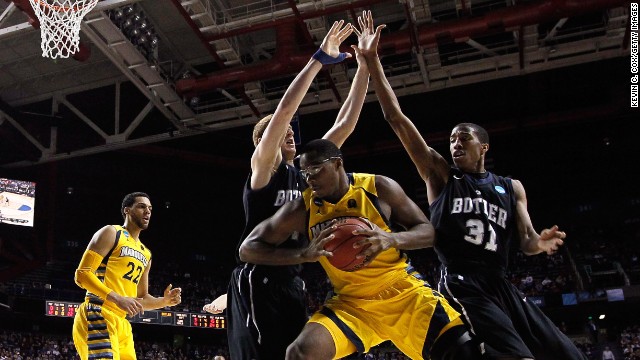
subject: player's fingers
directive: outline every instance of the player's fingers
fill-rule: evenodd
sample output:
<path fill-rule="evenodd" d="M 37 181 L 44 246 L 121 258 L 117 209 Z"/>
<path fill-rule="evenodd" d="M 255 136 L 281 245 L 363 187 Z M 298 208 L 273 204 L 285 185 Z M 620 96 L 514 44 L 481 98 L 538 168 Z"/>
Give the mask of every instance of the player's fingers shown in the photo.
<path fill-rule="evenodd" d="M 327 30 L 327 36 L 326 34 L 325 38 L 328 38 L 333 35 L 337 32 L 336 29 L 338 25 L 338 21 L 334 21 L 333 24 L 329 30 L 328 32 Z"/>
<path fill-rule="evenodd" d="M 318 240 L 317 248 L 322 249 L 324 249 L 324 246 L 330 241 L 335 238 L 335 235 L 333 234 L 328 234 L 327 236 L 320 238 L 319 242 Z"/>
<path fill-rule="evenodd" d="M 354 235 L 364 235 L 369 237 L 375 235 L 376 233 L 376 231 L 372 229 L 356 229 L 358 230 L 353 230 L 352 233 Z"/>
<path fill-rule="evenodd" d="M 338 20 L 340 21 L 335 21 L 328 33 L 334 35 L 339 32 L 340 27 L 341 28 L 344 21 L 345 20 Z"/>
<path fill-rule="evenodd" d="M 347 24 L 339 33 L 338 37 L 340 41 L 341 42 L 345 40 L 348 36 L 350 36 L 353 31 L 353 27 L 351 24 Z"/>
<path fill-rule="evenodd" d="M 321 236 L 318 237 L 315 244 L 310 245 L 309 249 L 310 255 L 314 258 L 318 258 L 322 256 L 327 256 L 329 257 L 334 255 L 324 249 L 327 243 L 333 239 L 334 239 L 335 235 L 331 234 L 327 234 L 329 235 L 323 237 Z"/>
<path fill-rule="evenodd" d="M 325 238 L 331 234 L 337 227 L 335 224 L 337 222 L 333 221 L 332 220 L 331 226 L 329 226 L 318 233 L 317 238 L 320 239 Z"/>
<path fill-rule="evenodd" d="M 363 15 L 358 17 L 358 22 L 360 30 L 365 31 L 367 29 L 364 18 L 364 12 L 363 10 Z"/>
<path fill-rule="evenodd" d="M 374 257 L 369 255 L 367 255 L 364 260 L 362 266 L 365 267 L 369 265 L 372 261 Z"/>
<path fill-rule="evenodd" d="M 141 311 L 142 310 L 135 306 L 133 306 L 129 308 L 128 311 L 127 311 L 130 316 L 134 316 L 141 312 Z"/>

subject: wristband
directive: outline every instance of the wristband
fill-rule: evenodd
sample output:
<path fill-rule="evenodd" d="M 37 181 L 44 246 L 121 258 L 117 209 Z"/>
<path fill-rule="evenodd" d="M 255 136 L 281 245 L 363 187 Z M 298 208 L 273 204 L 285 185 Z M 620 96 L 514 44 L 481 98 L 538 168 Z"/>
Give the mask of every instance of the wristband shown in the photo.
<path fill-rule="evenodd" d="M 324 65 L 339 63 L 347 57 L 347 53 L 339 53 L 338 57 L 333 57 L 324 52 L 322 49 L 318 49 L 314 54 L 312 57 Z"/>

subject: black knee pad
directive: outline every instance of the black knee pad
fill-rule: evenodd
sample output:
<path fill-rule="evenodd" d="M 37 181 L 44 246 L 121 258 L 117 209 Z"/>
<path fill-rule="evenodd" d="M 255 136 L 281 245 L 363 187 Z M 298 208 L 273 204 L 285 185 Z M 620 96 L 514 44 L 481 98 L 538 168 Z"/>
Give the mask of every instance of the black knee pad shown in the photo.
<path fill-rule="evenodd" d="M 432 348 L 430 359 L 433 360 L 482 360 L 482 356 L 477 342 L 473 340 L 464 326 L 458 326 L 449 330 L 440 336 Z"/>

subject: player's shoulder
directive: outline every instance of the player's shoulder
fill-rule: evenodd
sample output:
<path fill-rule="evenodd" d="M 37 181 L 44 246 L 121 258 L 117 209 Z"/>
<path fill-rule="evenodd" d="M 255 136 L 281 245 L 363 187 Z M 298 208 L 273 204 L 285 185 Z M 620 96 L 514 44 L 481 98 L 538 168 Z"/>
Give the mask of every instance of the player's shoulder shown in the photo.
<path fill-rule="evenodd" d="M 400 188 L 401 188 L 398 182 L 392 178 L 384 175 L 376 174 L 374 176 L 375 184 L 376 188 L 379 193 L 381 192 L 390 191 L 394 194 Z"/>
<path fill-rule="evenodd" d="M 99 253 L 105 252 L 113 246 L 116 240 L 117 229 L 116 228 L 117 225 L 105 225 L 99 229 L 93 236 L 90 243 L 90 247 L 95 251 Z"/>
<path fill-rule="evenodd" d="M 101 236 L 113 234 L 114 235 L 117 233 L 119 225 L 105 225 L 99 229 L 96 233 L 97 234 L 98 234 Z"/>

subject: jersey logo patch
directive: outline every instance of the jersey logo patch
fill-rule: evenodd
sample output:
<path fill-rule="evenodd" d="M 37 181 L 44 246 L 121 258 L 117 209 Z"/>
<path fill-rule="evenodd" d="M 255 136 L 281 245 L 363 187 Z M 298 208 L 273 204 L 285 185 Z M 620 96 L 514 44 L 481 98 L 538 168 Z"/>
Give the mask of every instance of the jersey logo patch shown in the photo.
<path fill-rule="evenodd" d="M 506 192 L 506 191 L 502 186 L 498 185 L 497 185 L 494 187 L 497 192 L 501 194 L 505 194 Z"/>

